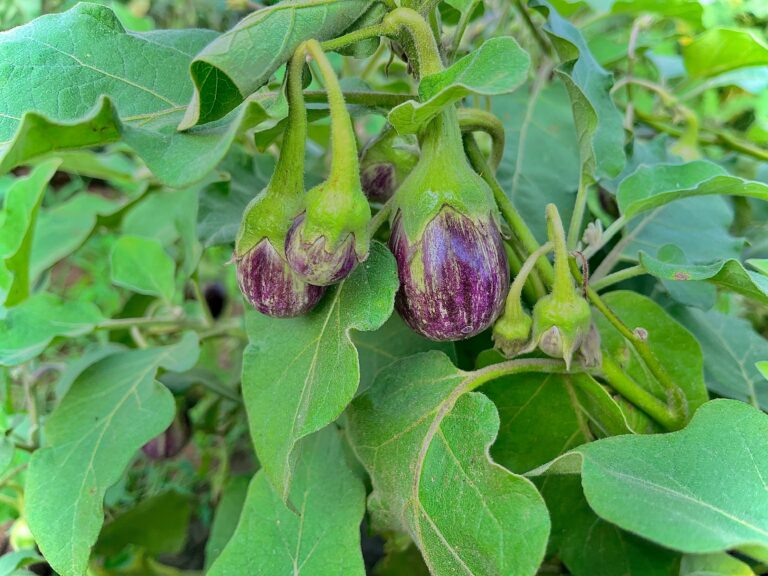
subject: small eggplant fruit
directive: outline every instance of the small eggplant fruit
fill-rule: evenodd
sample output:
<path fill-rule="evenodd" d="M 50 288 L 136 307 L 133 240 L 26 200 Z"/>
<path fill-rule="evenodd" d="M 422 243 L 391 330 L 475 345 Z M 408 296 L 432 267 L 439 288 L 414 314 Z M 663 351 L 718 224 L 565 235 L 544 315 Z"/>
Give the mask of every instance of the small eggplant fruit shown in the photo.
<path fill-rule="evenodd" d="M 393 197 L 392 230 L 389 245 L 397 261 L 400 286 L 395 305 L 405 322 L 420 334 L 437 341 L 466 339 L 490 327 L 501 312 L 509 286 L 508 262 L 499 227 L 499 216 L 489 187 L 470 167 L 463 150 L 456 112 L 451 107 L 429 124 L 422 135 L 422 156 L 417 164 Z"/>
<path fill-rule="evenodd" d="M 529 346 L 533 321 L 530 315 L 520 308 L 520 310 L 510 314 L 508 310 L 497 320 L 493 327 L 492 336 L 495 346 L 502 354 L 505 358 L 512 358 L 526 351 Z"/>
<path fill-rule="evenodd" d="M 186 413 L 177 416 L 169 427 L 161 434 L 151 440 L 141 448 L 144 453 L 150 460 L 160 461 L 173 458 L 181 452 L 188 442 L 191 435 L 191 427 Z"/>
<path fill-rule="evenodd" d="M 573 357 L 585 341 L 591 329 L 591 311 L 588 303 L 581 297 L 575 294 L 573 298 L 556 298 L 554 294 L 550 294 L 538 300 L 533 310 L 534 339 L 541 351 L 552 357 L 563 358 L 569 368 Z"/>
<path fill-rule="evenodd" d="M 362 188 L 368 199 L 374 202 L 384 203 L 392 197 L 395 191 L 417 163 L 419 158 L 419 151 L 417 139 L 414 135 L 399 135 L 391 126 L 387 126 L 382 132 L 368 143 L 363 150 L 360 157 L 360 169 Z"/>

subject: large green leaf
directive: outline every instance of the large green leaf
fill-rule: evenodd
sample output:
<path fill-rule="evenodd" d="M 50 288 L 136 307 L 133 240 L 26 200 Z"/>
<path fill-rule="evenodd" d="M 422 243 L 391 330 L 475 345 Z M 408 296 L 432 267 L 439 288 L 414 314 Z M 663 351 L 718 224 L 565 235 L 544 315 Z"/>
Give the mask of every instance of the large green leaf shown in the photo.
<path fill-rule="evenodd" d="M 549 203 L 556 203 L 563 219 L 567 221 L 570 217 L 579 179 L 578 141 L 567 93 L 559 81 L 539 90 L 519 90 L 512 94 L 493 98 L 493 111 L 500 119 L 504 125 L 506 135 L 504 155 L 497 176 L 503 188 L 540 242 L 546 241 L 545 206 Z"/>
<path fill-rule="evenodd" d="M 391 110 L 388 115 L 389 122 L 402 134 L 416 132 L 445 108 L 466 97 L 473 94 L 489 96 L 503 94 L 515 90 L 526 80 L 530 63 L 530 57 L 518 44 L 513 37 L 504 37 L 490 38 L 478 48 L 441 72 L 423 77 L 419 84 L 419 102 L 412 100 L 402 103 Z"/>
<path fill-rule="evenodd" d="M 768 358 L 768 341 L 755 332 L 749 321 L 714 311 L 704 312 L 697 310 L 675 310 L 680 319 L 697 338 L 704 352 L 704 367 L 707 386 L 717 394 L 731 398 L 757 403 L 764 408 L 768 408 L 768 383 L 762 377 L 755 364 Z"/>
<path fill-rule="evenodd" d="M 205 550 L 205 566 L 208 570 L 215 560 L 219 557 L 234 533 L 243 509 L 251 479 L 247 476 L 234 476 L 229 479 L 223 490 L 215 512 Z"/>
<path fill-rule="evenodd" d="M 617 199 L 621 211 L 625 218 L 631 218 L 643 212 L 657 208 L 673 201 L 694 196 L 714 195 L 751 197 L 768 201 L 768 184 L 728 175 L 722 167 L 707 161 L 701 160 L 682 164 L 658 164 L 650 166 L 642 166 L 620 183 L 617 193 Z"/>
<path fill-rule="evenodd" d="M 258 10 L 247 16 L 234 27 L 208 44 L 192 61 L 190 69 L 195 88 L 194 95 L 179 128 L 186 129 L 222 118 L 267 82 L 272 74 L 287 61 L 301 42 L 312 38 L 322 41 L 341 34 L 364 14 L 372 4 L 372 0 L 298 0 Z"/>
<path fill-rule="evenodd" d="M 612 75 L 602 68 L 591 53 L 581 32 L 572 24 L 560 16 L 546 0 L 532 0 L 529 4 L 538 9 L 548 18 L 544 28 L 554 44 L 562 63 L 556 71 L 567 88 L 571 100 L 575 124 L 577 128 L 582 169 L 585 175 L 595 179 L 616 176 L 622 169 L 625 163 L 623 118 L 611 98 L 610 91 L 613 84 Z"/>
<path fill-rule="evenodd" d="M 174 276 L 175 266 L 173 261 L 158 240 L 136 236 L 121 236 L 115 244 L 110 257 L 111 279 L 116 285 L 124 287 L 138 293 L 162 297 L 168 301 L 172 299 L 175 287 Z"/>
<path fill-rule="evenodd" d="M 673 380 L 685 394 L 691 414 L 709 398 L 704 383 L 702 350 L 695 337 L 654 301 L 638 293 L 627 291 L 617 291 L 606 294 L 603 298 L 606 305 L 632 330 L 643 328 L 647 333 L 647 342 L 651 350 Z M 600 314 L 596 312 L 595 321 L 600 332 L 604 354 L 609 354 L 620 363 L 627 375 L 661 399 L 666 400 L 666 393 L 659 383 L 647 373 L 644 363 L 622 335 Z"/>
<path fill-rule="evenodd" d="M 49 181 L 54 174 L 59 164 L 58 160 L 52 160 L 36 167 L 28 176 L 16 179 L 5 193 L 0 212 L 0 305 L 14 306 L 28 297 L 30 288 L 30 262 L 35 226 L 40 204 Z"/>
<path fill-rule="evenodd" d="M 66 302 L 49 293 L 38 293 L 18 306 L 5 311 L 0 310 L 0 366 L 11 366 L 20 364 L 40 354 L 54 338 L 59 336 L 74 337 L 88 333 L 104 318 L 96 306 L 89 302 Z"/>
<path fill-rule="evenodd" d="M 67 394 L 45 423 L 46 446 L 35 452 L 31 459 L 26 482 L 26 512 L 31 530 L 47 561 L 63 576 L 84 576 L 89 556 L 103 524 L 103 500 L 106 490 L 120 478 L 133 455 L 141 446 L 165 430 L 174 419 L 175 405 L 172 393 L 154 379 L 159 366 L 174 371 L 186 371 L 196 363 L 198 353 L 197 340 L 195 334 L 186 334 L 179 343 L 168 347 L 120 352 L 109 356 L 87 368 L 75 381 Z"/>
<path fill-rule="evenodd" d="M 669 576 L 678 576 L 679 554 L 663 548 L 627 532 L 600 518 L 591 509 L 584 496 L 579 477 L 575 475 L 547 475 L 538 484 L 545 499 L 552 519 L 552 535 L 550 539 L 550 551 L 559 557 L 573 576 Z"/>
<path fill-rule="evenodd" d="M 768 431 L 768 416 L 747 404 L 730 400 L 713 400 L 699 409 L 686 429 L 669 434 L 615 437 L 588 444 L 576 450 L 582 457 L 582 483 L 589 504 L 601 517 L 621 527 L 667 547 L 689 553 L 710 553 L 746 546 L 768 549 L 768 499 L 765 495 L 765 479 L 768 475 L 768 445 L 764 442 Z"/>
<path fill-rule="evenodd" d="M 254 445 L 266 475 L 284 499 L 289 495 L 295 457 L 294 446 L 302 438 L 324 427 L 338 417 L 354 396 L 360 380 L 358 355 L 350 337 L 351 330 L 376 330 L 390 317 L 398 284 L 394 259 L 383 245 L 374 242 L 367 261 L 360 265 L 349 278 L 327 292 L 319 306 L 309 314 L 293 319 L 276 320 L 253 311 L 248 313 L 246 325 L 250 343 L 245 352 L 242 385 Z"/>
<path fill-rule="evenodd" d="M 734 69 L 768 64 L 768 46 L 751 31 L 721 28 L 716 28 L 705 32 L 683 47 L 682 52 L 686 68 L 691 77 L 700 78 L 715 76 Z"/>
<path fill-rule="evenodd" d="M 188 30 L 127 33 L 110 9 L 93 3 L 81 3 L 67 12 L 45 16 L 0 36 L 0 76 L 5 80 L 0 86 L 0 171 L 6 171 L 31 159 L 59 150 L 101 145 L 123 139 L 146 163 L 158 178 L 173 186 L 181 186 L 201 179 L 214 168 L 239 133 L 266 118 L 266 112 L 256 100 L 244 105 L 222 120 L 203 129 L 180 133 L 176 129 L 194 89 L 187 70 L 192 56 L 215 37 L 215 33 L 203 30 Z"/>
<path fill-rule="evenodd" d="M 717 553 L 715 554 L 691 555 L 685 555 L 682 560 L 680 570 L 680 576 L 754 576 L 755 574 L 749 566 L 749 565 L 726 553 Z"/>
<path fill-rule="evenodd" d="M 207 573 L 210 576 L 240 576 L 248 574 L 270 575 L 291 574 L 298 576 L 363 576 L 365 572 L 360 546 L 360 526 L 365 510 L 365 491 L 363 483 L 348 467 L 344 448 L 336 428 L 331 426 L 303 440 L 297 448 L 296 468 L 290 497 L 297 507 L 295 512 L 285 504 L 281 495 L 271 485 L 264 471 L 258 472 L 251 482 L 237 528 L 226 547 Z"/>
<path fill-rule="evenodd" d="M 399 316 L 395 314 L 382 327 L 375 331 L 357 332 L 353 333 L 352 340 L 358 352 L 360 367 L 360 385 L 357 393 L 361 393 L 370 386 L 379 370 L 397 360 L 413 354 L 434 350 L 438 350 L 448 355 L 452 360 L 456 359 L 455 345 L 451 342 L 437 342 L 426 339 L 409 328 Z"/>
<path fill-rule="evenodd" d="M 443 353 L 428 352 L 401 360 L 382 370 L 373 385 L 353 402 L 348 412 L 348 432 L 355 452 L 370 474 L 373 487 L 369 508 L 375 530 L 408 533 L 420 549 L 433 574 L 512 575 L 534 574 L 544 554 L 549 528 L 549 519 L 541 497 L 531 484 L 491 461 L 488 450 L 499 428 L 499 415 L 493 403 L 483 394 L 468 391 L 473 375 L 457 369 Z"/>
<path fill-rule="evenodd" d="M 644 269 L 654 276 L 668 280 L 681 282 L 692 281 L 706 281 L 724 289 L 739 293 L 757 301 L 768 305 L 768 278 L 757 273 L 748 271 L 744 267 L 739 261 L 734 259 L 717 261 L 711 264 L 696 265 L 686 263 L 684 253 L 676 246 L 669 245 L 662 248 L 657 259 L 641 252 L 639 256 L 640 262 Z"/>

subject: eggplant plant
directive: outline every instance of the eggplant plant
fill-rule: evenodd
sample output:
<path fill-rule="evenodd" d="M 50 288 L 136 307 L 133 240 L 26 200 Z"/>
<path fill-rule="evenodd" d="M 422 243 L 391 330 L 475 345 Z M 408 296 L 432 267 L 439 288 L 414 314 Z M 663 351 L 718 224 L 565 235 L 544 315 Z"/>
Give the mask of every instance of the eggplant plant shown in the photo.
<path fill-rule="evenodd" d="M 0 10 L 0 514 L 0 576 L 40 574 L 67 576 L 454 576 L 755 576 L 768 573 L 768 109 L 768 13 L 760 2 L 536 0 L 299 0 L 198 4 L 175 0 L 81 2 L 31 0 Z"/>

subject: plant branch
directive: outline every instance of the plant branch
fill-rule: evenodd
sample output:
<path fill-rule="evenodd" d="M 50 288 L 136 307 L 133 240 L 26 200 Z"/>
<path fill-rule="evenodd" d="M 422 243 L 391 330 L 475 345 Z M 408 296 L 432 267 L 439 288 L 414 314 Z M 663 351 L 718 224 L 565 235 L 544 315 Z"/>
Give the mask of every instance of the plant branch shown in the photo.
<path fill-rule="evenodd" d="M 491 165 L 495 173 L 498 169 L 501 163 L 503 157 L 505 146 L 505 132 L 504 127 L 499 118 L 490 112 L 481 109 L 473 108 L 460 108 L 458 111 L 459 122 L 462 132 L 468 132 L 481 131 L 487 133 L 491 138 L 492 144 L 491 159 L 490 157 Z"/>
<path fill-rule="evenodd" d="M 578 189 L 574 205 L 573 213 L 569 225 L 569 229 L 567 239 L 567 245 L 570 250 L 575 250 L 577 246 L 581 231 L 586 210 L 590 179 L 586 174 L 582 165 L 580 172 L 580 176 Z"/>
<path fill-rule="evenodd" d="M 487 382 L 506 376 L 533 372 L 551 374 L 564 374 L 576 372 L 584 372 L 591 373 L 595 372 L 578 364 L 572 366 L 570 372 L 566 367 L 565 363 L 561 360 L 536 358 L 528 358 L 524 359 L 515 359 L 491 365 L 467 374 L 472 380 L 468 386 L 467 391 L 475 390 Z"/>
<path fill-rule="evenodd" d="M 591 283 L 592 288 L 596 291 L 600 291 L 615 284 L 647 273 L 644 267 L 640 265 L 629 267 L 608 275 L 597 281 Z"/>
<path fill-rule="evenodd" d="M 387 29 L 384 25 L 380 24 L 365 27 L 336 38 L 320 43 L 324 51 L 336 51 L 347 46 L 354 44 L 363 40 L 386 35 Z"/>
<path fill-rule="evenodd" d="M 391 108 L 417 97 L 417 96 L 409 94 L 399 94 L 375 91 L 343 91 L 345 101 L 349 104 L 356 105 L 360 105 L 374 108 L 379 107 Z M 311 103 L 328 103 L 328 96 L 325 91 L 305 91 L 304 94 L 306 102 Z"/>
<path fill-rule="evenodd" d="M 529 12 L 522 0 L 515 0 L 515 5 L 521 15 L 526 26 L 530 31 L 535 40 L 546 55 L 552 55 L 552 46 L 533 21 Z"/>

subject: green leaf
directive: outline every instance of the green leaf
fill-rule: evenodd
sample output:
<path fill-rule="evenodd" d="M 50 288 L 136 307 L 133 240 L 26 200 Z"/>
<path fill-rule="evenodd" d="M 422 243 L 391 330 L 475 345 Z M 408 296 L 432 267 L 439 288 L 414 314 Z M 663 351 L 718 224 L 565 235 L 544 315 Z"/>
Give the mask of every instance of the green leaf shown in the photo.
<path fill-rule="evenodd" d="M 572 211 L 575 192 L 578 186 L 579 172 L 578 141 L 567 93 L 560 82 L 557 81 L 540 90 L 522 90 L 492 99 L 493 111 L 503 123 L 506 135 L 504 155 L 497 176 L 501 185 L 540 242 L 546 241 L 545 205 L 555 202 L 564 221 L 568 221 Z M 556 165 L 558 170 L 550 169 Z"/>
<path fill-rule="evenodd" d="M 328 291 L 316 309 L 301 318 L 275 320 L 251 310 L 247 315 L 246 326 L 250 341 L 244 356 L 242 387 L 250 424 L 251 437 L 264 470 L 281 497 L 288 498 L 295 459 L 294 447 L 300 439 L 324 427 L 339 416 L 355 394 L 360 378 L 358 355 L 350 337 L 351 330 L 369 331 L 379 329 L 391 314 L 398 283 L 394 258 L 382 244 L 372 243 L 369 259 L 359 266 L 348 279 Z"/>
<path fill-rule="evenodd" d="M 768 305 L 768 278 L 753 272 L 746 271 L 740 261 L 734 259 L 716 261 L 711 264 L 699 265 L 685 263 L 685 256 L 679 248 L 671 244 L 662 248 L 658 255 L 658 259 L 641 252 L 639 256 L 640 262 L 647 272 L 656 277 L 678 282 L 693 281 L 706 281 L 717 286 L 743 295 Z"/>
<path fill-rule="evenodd" d="M 711 553 L 751 545 L 765 549 L 768 545 L 768 501 L 765 497 L 765 479 L 768 475 L 768 447 L 764 440 L 768 432 L 768 416 L 746 404 L 730 400 L 714 400 L 701 407 L 685 430 L 663 435 L 646 435 L 609 438 L 580 447 L 577 451 L 582 457 L 582 482 L 588 502 L 600 517 L 621 527 L 669 548 L 689 553 Z"/>
<path fill-rule="evenodd" d="M 88 333 L 100 322 L 105 320 L 99 310 L 91 303 L 82 301 L 66 302 L 49 293 L 38 293 L 27 300 L 20 305 L 5 311 L 4 316 L 0 308 L 0 366 L 11 366 L 20 364 L 38 355 L 48 346 L 52 339 L 59 336 L 74 337 Z"/>
<path fill-rule="evenodd" d="M 626 291 L 614 291 L 602 297 L 606 305 L 631 329 L 643 328 L 648 333 L 647 342 L 651 350 L 673 380 L 680 386 L 686 397 L 691 414 L 709 398 L 704 383 L 702 350 L 696 338 L 654 301 L 638 293 Z M 644 364 L 623 336 L 600 314 L 595 314 L 595 321 L 600 332 L 604 354 L 609 354 L 621 364 L 627 375 L 661 399 L 666 399 L 666 392 L 655 379 L 648 375 Z"/>
<path fill-rule="evenodd" d="M 680 576 L 755 576 L 750 566 L 726 553 L 717 553 L 715 554 L 694 555 L 692 554 L 684 555 L 681 563 Z"/>
<path fill-rule="evenodd" d="M 175 289 L 174 272 L 175 266 L 173 261 L 158 240 L 134 236 L 123 236 L 118 239 L 113 248 L 110 259 L 111 279 L 114 284 L 142 294 L 162 297 L 168 301 L 172 300 Z"/>
<path fill-rule="evenodd" d="M 715 76 L 734 69 L 768 64 L 768 46 L 751 31 L 722 28 L 716 28 L 707 31 L 697 37 L 689 44 L 681 48 L 687 72 L 694 78 L 703 78 Z"/>
<path fill-rule="evenodd" d="M 291 3 L 282 3 L 252 12 L 231 29 L 208 44 L 192 61 L 190 70 L 195 90 L 179 129 L 186 129 L 222 118 L 267 82 L 274 72 L 289 59 L 300 43 L 311 38 L 321 41 L 340 35 L 364 14 L 372 4 L 372 0 L 299 0 Z"/>
<path fill-rule="evenodd" d="M 418 353 L 433 350 L 438 350 L 446 354 L 455 362 L 456 358 L 455 344 L 451 342 L 436 342 L 426 339 L 409 328 L 398 315 L 392 315 L 382 327 L 375 331 L 353 333 L 352 340 L 358 352 L 360 368 L 360 382 L 358 393 L 365 391 L 373 381 L 377 373 L 384 367 L 401 358 Z"/>
<path fill-rule="evenodd" d="M 558 76 L 563 80 L 571 100 L 574 119 L 578 134 L 580 156 L 583 174 L 594 179 L 617 176 L 625 164 L 623 118 L 611 98 L 610 91 L 613 84 L 612 75 L 602 68 L 591 53 L 582 34 L 573 24 L 562 18 L 546 0 L 532 0 L 529 4 L 543 13 L 547 18 L 545 30 L 550 37 L 562 63 L 557 69 Z"/>
<path fill-rule="evenodd" d="M 764 408 L 768 408 L 768 384 L 762 377 L 755 364 L 768 358 L 768 341 L 755 332 L 752 326 L 748 321 L 714 311 L 705 312 L 689 309 L 676 311 L 676 314 L 687 328 L 696 336 L 704 353 L 704 366 L 706 382 L 709 389 L 720 395 L 741 400 L 755 402 Z"/>
<path fill-rule="evenodd" d="M 17 570 L 22 567 L 43 560 L 35 551 L 29 550 L 20 550 L 6 553 L 0 559 L 0 576 L 17 576 Z"/>
<path fill-rule="evenodd" d="M 693 196 L 717 195 L 740 196 L 768 200 L 768 185 L 755 181 L 751 181 L 728 175 L 722 167 L 708 161 L 702 160 L 681 164 L 658 164 L 651 166 L 641 166 L 633 173 L 621 182 L 617 194 L 617 200 L 621 211 L 625 218 L 629 219 L 642 212 L 654 209 L 676 200 Z"/>
<path fill-rule="evenodd" d="M 360 546 L 360 526 L 365 510 L 365 490 L 362 482 L 347 466 L 341 438 L 333 425 L 303 440 L 297 448 L 296 468 L 291 491 L 291 500 L 297 503 L 297 512 L 288 508 L 281 495 L 270 484 L 264 471 L 258 472 L 251 482 L 237 529 L 226 547 L 207 574 L 211 576 L 230 576 L 250 574 L 293 574 L 297 576 L 363 576 L 365 572 Z"/>
<path fill-rule="evenodd" d="M 250 478 L 245 476 L 237 476 L 230 478 L 223 490 L 221 497 L 217 506 L 210 533 L 205 550 L 205 565 L 208 570 L 215 560 L 219 557 L 234 533 L 246 500 Z"/>
<path fill-rule="evenodd" d="M 679 554 L 658 546 L 623 530 L 612 524 L 601 519 L 591 510 L 583 493 L 579 477 L 575 475 L 547 475 L 539 484 L 552 518 L 552 535 L 550 539 L 550 551 L 559 557 L 573 576 L 615 576 L 619 574 L 626 576 L 677 576 L 676 568 L 679 563 Z"/>
<path fill-rule="evenodd" d="M 0 305 L 14 306 L 29 297 L 30 287 L 30 274 L 29 270 L 31 250 L 38 210 L 48 183 L 59 165 L 59 161 L 53 160 L 36 167 L 28 176 L 16 179 L 5 193 L 0 212 Z"/>
<path fill-rule="evenodd" d="M 746 263 L 765 276 L 768 276 L 768 259 L 749 259 Z"/>
<path fill-rule="evenodd" d="M 0 77 L 7 79 L 0 87 L 0 173 L 27 161 L 53 152 L 101 145 L 122 140 L 136 152 L 160 180 L 178 187 L 200 180 L 210 172 L 224 155 L 235 137 L 266 118 L 267 114 L 256 97 L 220 121 L 203 129 L 178 134 L 176 128 L 193 93 L 188 67 L 193 55 L 216 36 L 214 32 L 202 30 L 173 30 L 142 33 L 126 32 L 110 9 L 93 3 L 80 3 L 67 12 L 44 16 L 0 36 Z M 56 89 L 49 89 L 53 81 Z"/>
<path fill-rule="evenodd" d="M 570 377 L 554 374 L 522 374 L 494 380 L 480 388 L 495 404 L 499 412 L 501 424 L 498 436 L 490 451 L 494 460 L 513 472 L 523 473 L 542 465 L 582 443 L 592 440 L 595 435 L 600 436 L 631 433 L 618 406 L 605 389 L 593 379 L 585 375 Z"/>
<path fill-rule="evenodd" d="M 125 351 L 111 355 L 87 368 L 76 380 L 65 397 L 45 423 L 46 447 L 33 453 L 27 475 L 26 490 L 26 511 L 32 532 L 47 561 L 63 576 L 84 576 L 91 548 L 95 544 L 103 522 L 103 500 L 106 490 L 120 478 L 134 453 L 144 444 L 164 431 L 172 422 L 176 409 L 172 394 L 154 378 L 159 367 L 175 371 L 185 371 L 197 362 L 197 337 L 189 332 L 174 346 Z"/>
<path fill-rule="evenodd" d="M 376 531 L 395 531 L 409 534 L 419 548 L 431 572 L 437 574 L 534 574 L 544 555 L 549 529 L 549 520 L 543 501 L 533 485 L 496 464 L 489 457 L 488 450 L 499 429 L 499 415 L 493 403 L 483 394 L 468 391 L 473 375 L 457 369 L 443 353 L 427 352 L 398 361 L 380 372 L 372 387 L 354 401 L 348 411 L 348 433 L 355 452 L 370 474 L 373 488 L 368 507 Z"/>
<path fill-rule="evenodd" d="M 32 278 L 37 278 L 43 272 L 79 248 L 92 232 L 99 216 L 105 216 L 115 213 L 124 206 L 124 202 L 116 202 L 95 194 L 80 192 L 69 200 L 48 209 L 42 209 L 39 214 L 32 244 L 30 264 L 30 273 Z"/>
<path fill-rule="evenodd" d="M 768 361 L 760 361 L 755 364 L 756 367 L 766 380 L 768 380 Z"/>
<path fill-rule="evenodd" d="M 192 510 L 192 503 L 190 497 L 175 491 L 169 491 L 144 500 L 106 525 L 99 536 L 95 549 L 96 554 L 114 555 L 123 551 L 126 546 L 134 545 L 153 555 L 165 553 L 178 553 L 182 548 L 186 539 Z"/>
<path fill-rule="evenodd" d="M 490 38 L 478 48 L 441 72 L 423 77 L 419 84 L 419 102 L 411 100 L 398 105 L 389 112 L 388 119 L 400 134 L 415 133 L 445 108 L 472 94 L 490 96 L 512 92 L 526 81 L 530 64 L 530 57 L 511 36 Z"/>

